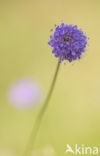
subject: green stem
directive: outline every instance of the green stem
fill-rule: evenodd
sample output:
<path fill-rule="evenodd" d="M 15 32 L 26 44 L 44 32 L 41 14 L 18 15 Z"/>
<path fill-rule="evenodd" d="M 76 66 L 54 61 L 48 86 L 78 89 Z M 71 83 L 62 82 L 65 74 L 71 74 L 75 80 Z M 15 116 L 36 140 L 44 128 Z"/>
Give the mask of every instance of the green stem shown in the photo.
<path fill-rule="evenodd" d="M 59 58 L 58 63 L 56 69 L 56 70 L 52 83 L 46 99 L 42 108 L 40 111 L 39 115 L 38 115 L 32 130 L 29 141 L 28 145 L 25 152 L 23 156 L 30 156 L 32 152 L 33 147 L 38 133 L 41 123 L 41 122 L 43 118 L 43 116 L 49 103 L 50 99 L 54 89 L 56 80 L 57 78 L 58 73 L 60 66 L 60 60 Z"/>

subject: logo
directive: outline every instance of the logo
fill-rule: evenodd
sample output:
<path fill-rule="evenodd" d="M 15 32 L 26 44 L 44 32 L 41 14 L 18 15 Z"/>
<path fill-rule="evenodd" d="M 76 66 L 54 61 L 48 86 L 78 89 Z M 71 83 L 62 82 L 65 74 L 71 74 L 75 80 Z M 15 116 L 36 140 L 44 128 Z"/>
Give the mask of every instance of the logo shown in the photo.
<path fill-rule="evenodd" d="M 77 154 L 80 155 L 98 155 L 99 153 L 99 148 L 96 146 L 92 147 L 94 146 L 89 147 L 91 146 L 85 146 L 83 143 L 80 147 L 78 144 L 75 144 L 72 148 L 68 143 L 66 146 L 66 152 L 67 156 L 69 152 L 70 153 L 77 155 Z"/>

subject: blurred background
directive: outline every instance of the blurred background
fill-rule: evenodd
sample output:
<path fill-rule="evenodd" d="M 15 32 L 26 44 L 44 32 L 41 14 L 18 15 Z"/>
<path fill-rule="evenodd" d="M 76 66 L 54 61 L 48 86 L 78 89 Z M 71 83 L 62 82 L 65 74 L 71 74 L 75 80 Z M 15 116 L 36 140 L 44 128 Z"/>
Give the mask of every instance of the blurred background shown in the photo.
<path fill-rule="evenodd" d="M 100 146 L 100 19 L 100 1 L 98 0 L 40 0 L 6 0 L 4 1 L 0 0 L 0 156 L 21 156 L 25 149 L 36 117 L 46 96 L 54 74 L 57 62 L 57 59 L 52 55 L 50 46 L 48 44 L 50 33 L 50 29 L 54 28 L 54 24 L 59 24 L 63 21 L 67 24 L 72 24 L 76 25 L 84 31 L 89 38 L 87 49 L 87 51 L 81 60 L 70 63 L 66 62 L 66 65 L 62 62 L 55 89 L 47 110 L 44 116 L 43 120 L 33 152 L 33 156 L 65 156 L 66 144 L 75 145 L 73 144 L 96 146 Z M 23 101 L 24 97 L 18 99 L 20 93 L 23 97 L 23 87 L 27 88 L 25 94 L 28 87 L 28 93 L 27 102 Z M 30 83 L 36 83 L 38 87 L 35 97 L 32 98 L 30 94 L 34 93 L 34 84 L 31 88 Z M 28 77 L 28 83 L 26 80 Z"/>

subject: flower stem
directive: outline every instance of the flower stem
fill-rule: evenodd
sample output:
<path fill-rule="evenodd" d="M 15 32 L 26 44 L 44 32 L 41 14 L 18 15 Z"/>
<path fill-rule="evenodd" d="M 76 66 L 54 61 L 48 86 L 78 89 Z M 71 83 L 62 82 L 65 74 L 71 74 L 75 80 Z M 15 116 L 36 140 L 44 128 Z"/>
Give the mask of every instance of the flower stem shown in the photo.
<path fill-rule="evenodd" d="M 38 133 L 41 123 L 42 120 L 45 112 L 49 103 L 50 99 L 54 89 L 55 85 L 55 84 L 59 70 L 60 66 L 60 60 L 59 58 L 57 65 L 54 77 L 52 81 L 51 86 L 46 99 L 42 108 L 40 111 L 40 112 L 37 117 L 31 133 L 27 148 L 26 149 L 26 150 L 23 156 L 30 156 L 32 153 L 32 149 L 33 147 Z"/>

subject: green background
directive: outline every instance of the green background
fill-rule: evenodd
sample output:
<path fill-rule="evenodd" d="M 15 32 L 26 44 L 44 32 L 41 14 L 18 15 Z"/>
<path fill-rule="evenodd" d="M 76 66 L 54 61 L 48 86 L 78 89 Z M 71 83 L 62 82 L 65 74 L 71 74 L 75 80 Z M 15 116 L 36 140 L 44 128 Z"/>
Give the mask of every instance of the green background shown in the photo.
<path fill-rule="evenodd" d="M 96 146 L 100 146 L 100 1 L 98 0 L 27 0 L 19 1 L 15 0 L 9 1 L 0 1 L 0 156 L 14 156 L 16 155 L 21 156 L 26 146 L 34 122 L 39 110 L 39 107 L 25 110 L 19 110 L 11 106 L 8 100 L 7 95 L 8 89 L 11 84 L 17 80 L 26 77 L 36 78 L 42 85 L 44 89 L 45 97 L 48 91 L 54 74 L 57 62 L 57 59 L 52 55 L 50 46 L 48 44 L 50 33 L 50 29 L 54 28 L 54 24 L 59 24 L 63 21 L 67 24 L 75 24 L 85 32 L 89 38 L 87 49 L 87 51 L 81 60 L 71 63 L 66 62 L 66 65 L 62 62 L 54 93 L 50 102 L 42 123 L 35 146 L 35 152 L 34 156 L 65 156 L 66 144 L 75 145 L 73 144 Z M 42 150 L 46 149 L 49 154 L 43 154 Z M 56 154 L 51 154 L 53 149 Z"/>

